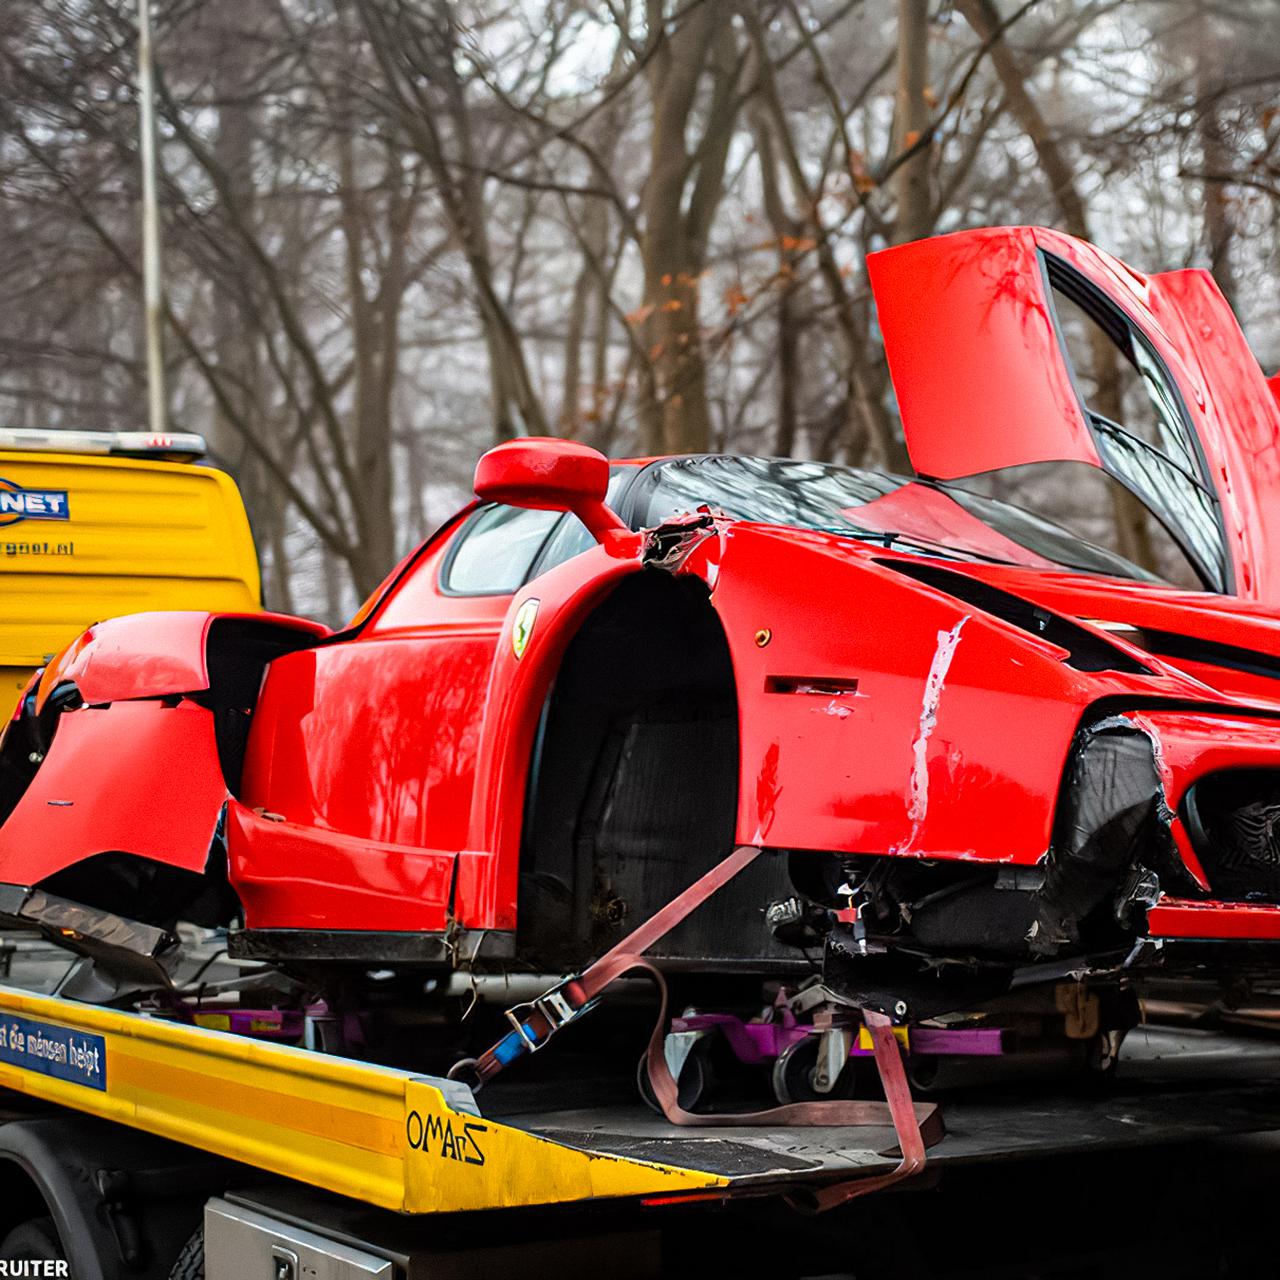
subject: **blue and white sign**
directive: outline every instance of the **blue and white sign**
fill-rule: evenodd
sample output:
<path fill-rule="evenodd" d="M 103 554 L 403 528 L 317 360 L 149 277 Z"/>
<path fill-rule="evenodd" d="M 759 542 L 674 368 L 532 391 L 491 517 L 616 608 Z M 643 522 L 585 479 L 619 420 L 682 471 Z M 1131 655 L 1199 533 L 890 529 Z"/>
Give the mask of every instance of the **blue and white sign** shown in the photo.
<path fill-rule="evenodd" d="M 103 1037 L 33 1020 L 6 1015 L 0 1017 L 0 1061 L 48 1076 L 106 1091 L 106 1047 Z"/>
<path fill-rule="evenodd" d="M 0 477 L 0 527 L 14 524 L 23 520 L 54 520 L 65 521 L 69 519 L 68 491 L 36 489 L 25 489 L 11 481 Z"/>

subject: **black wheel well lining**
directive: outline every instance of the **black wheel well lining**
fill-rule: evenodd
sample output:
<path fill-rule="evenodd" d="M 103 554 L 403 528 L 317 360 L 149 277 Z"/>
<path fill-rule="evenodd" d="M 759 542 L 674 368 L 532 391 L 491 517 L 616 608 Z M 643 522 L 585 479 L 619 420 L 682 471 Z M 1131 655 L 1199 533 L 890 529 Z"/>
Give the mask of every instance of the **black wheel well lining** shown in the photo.
<path fill-rule="evenodd" d="M 729 852 L 735 836 L 740 771 L 737 686 L 726 633 L 701 578 L 649 568 L 625 580 L 588 616 L 570 643 L 545 703 L 530 765 L 518 906 L 520 952 L 552 966 L 572 965 L 600 951 L 658 909 Z M 761 918 L 764 904 L 788 891 L 785 859 L 763 859 L 754 874 L 744 873 L 669 935 L 654 953 L 713 965 L 770 951 L 764 926 L 743 928 L 743 913 Z"/>

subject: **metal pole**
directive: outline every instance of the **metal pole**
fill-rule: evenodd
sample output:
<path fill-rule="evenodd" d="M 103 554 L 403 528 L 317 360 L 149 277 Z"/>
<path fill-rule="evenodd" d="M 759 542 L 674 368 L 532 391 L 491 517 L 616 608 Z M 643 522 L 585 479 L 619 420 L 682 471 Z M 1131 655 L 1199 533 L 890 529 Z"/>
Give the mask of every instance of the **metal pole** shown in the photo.
<path fill-rule="evenodd" d="M 158 210 L 154 84 L 150 0 L 138 0 L 138 68 L 140 147 L 142 170 L 142 217 L 145 337 L 148 387 L 148 427 L 152 434 L 163 434 L 168 431 L 162 337 L 163 317 L 163 292 Z"/>

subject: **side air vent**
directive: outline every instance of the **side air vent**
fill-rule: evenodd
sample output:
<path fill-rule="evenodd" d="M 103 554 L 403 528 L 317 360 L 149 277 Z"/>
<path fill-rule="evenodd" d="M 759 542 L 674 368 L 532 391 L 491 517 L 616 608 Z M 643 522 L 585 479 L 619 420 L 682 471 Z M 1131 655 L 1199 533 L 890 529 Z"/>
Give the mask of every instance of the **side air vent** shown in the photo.
<path fill-rule="evenodd" d="M 934 565 L 915 562 L 878 559 L 877 563 L 944 593 L 1067 651 L 1066 664 L 1078 670 L 1093 672 L 1109 671 L 1147 675 L 1152 674 L 1152 670 L 1102 637 L 1051 611 L 977 579 Z"/>
<path fill-rule="evenodd" d="M 1280 679 L 1280 658 L 1241 647 L 1173 633 L 1144 628 L 1140 631 L 1142 647 L 1160 656 L 1224 668 L 1255 676 Z"/>

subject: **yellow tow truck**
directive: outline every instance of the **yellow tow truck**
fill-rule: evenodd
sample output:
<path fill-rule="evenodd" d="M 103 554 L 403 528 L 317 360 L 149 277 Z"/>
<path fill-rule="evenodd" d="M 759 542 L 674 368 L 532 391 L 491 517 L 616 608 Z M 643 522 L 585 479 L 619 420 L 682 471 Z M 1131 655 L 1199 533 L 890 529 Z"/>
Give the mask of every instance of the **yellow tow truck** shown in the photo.
<path fill-rule="evenodd" d="M 892 1129 L 807 1128 L 724 1115 L 716 1125 L 675 1128 L 610 1076 L 557 1071 L 542 1055 L 478 1097 L 466 1083 L 347 1055 L 325 1040 L 335 1011 L 316 1004 L 286 1036 L 283 1013 L 218 1002 L 271 977 L 252 962 L 232 961 L 215 932 L 162 1000 L 127 1008 L 96 1003 L 93 987 L 77 986 L 79 960 L 38 940 L 0 939 L 0 1276 L 55 1276 L 80 1280 L 427 1280 L 726 1273 L 748 1275 L 973 1276 L 974 1256 L 1042 1229 L 1054 1274 L 1067 1243 L 1091 1257 L 1105 1187 L 1081 1190 L 1079 1169 L 1096 1182 L 1112 1167 L 1123 1189 L 1113 1196 L 1143 1238 L 1156 1234 L 1139 1203 L 1145 1178 L 1157 1203 L 1180 1178 L 1192 1187 L 1230 1176 L 1270 1194 L 1273 1176 L 1252 1174 L 1246 1153 L 1280 1130 L 1280 1046 L 1144 1027 L 1110 1091 L 1100 1096 L 989 1090 L 947 1100 L 947 1135 L 930 1151 L 926 1170 L 889 1201 L 878 1192 L 862 1217 L 807 1216 L 821 1188 L 885 1178 L 900 1162 Z M 260 580 L 243 503 L 227 475 L 192 463 L 203 451 L 199 437 L 0 431 L 0 694 L 17 696 L 35 669 L 96 619 L 154 608 L 257 609 Z M 458 974 L 458 999 L 479 1000 L 486 980 L 500 987 L 521 977 Z M 1125 1151 L 1151 1149 L 1143 1179 L 1128 1179 Z M 946 1181 L 957 1184 L 959 1229 L 948 1228 Z M 515 987 L 492 993 L 503 1004 L 522 997 Z M 91 912 L 75 928 L 92 942 Z M 924 1269 L 926 1245 L 944 1261 Z M 1021 1183 L 1025 1204 L 1008 1198 Z"/>
<path fill-rule="evenodd" d="M 156 436 L 142 432 L 0 430 L 0 697 L 6 713 L 36 670 L 92 623 L 109 617 L 156 609 L 256 610 L 261 607 L 259 568 L 248 519 L 235 482 L 221 470 L 195 463 L 207 452 L 201 436 L 184 433 Z"/>

